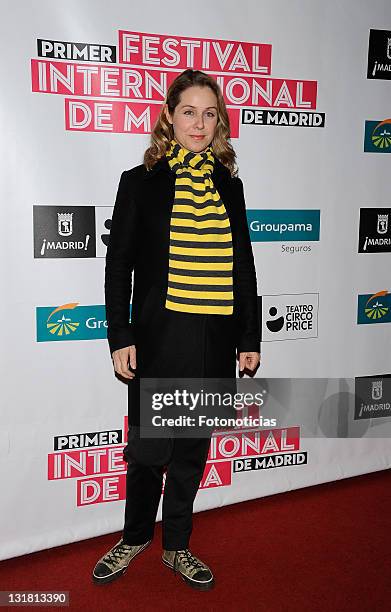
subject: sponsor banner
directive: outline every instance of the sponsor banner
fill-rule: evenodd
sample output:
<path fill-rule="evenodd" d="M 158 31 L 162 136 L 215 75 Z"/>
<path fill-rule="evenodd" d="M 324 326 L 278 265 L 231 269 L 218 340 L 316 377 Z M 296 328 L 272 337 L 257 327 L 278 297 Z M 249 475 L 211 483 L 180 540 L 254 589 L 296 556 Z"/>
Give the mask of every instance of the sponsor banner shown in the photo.
<path fill-rule="evenodd" d="M 237 139 L 240 135 L 240 125 L 256 125 L 306 127 L 325 127 L 325 112 L 316 112 L 318 84 L 315 80 L 272 76 L 272 47 L 271 43 L 180 36 L 170 33 L 148 33 L 121 29 L 117 32 L 119 49 L 111 45 L 37 38 L 37 58 L 31 58 L 31 89 L 34 93 L 60 96 L 64 97 L 64 124 L 67 131 L 144 134 L 151 133 L 167 90 L 173 80 L 184 70 L 191 67 L 208 73 L 217 80 L 222 91 L 230 119 L 230 136 Z"/>
<path fill-rule="evenodd" d="M 329 10 L 325 18 L 324 3 L 314 0 L 310 28 L 290 2 L 283 3 L 284 20 L 274 8 L 253 3 L 250 21 L 268 25 L 256 35 L 244 26 L 236 35 L 230 24 L 243 23 L 242 6 L 209 4 L 207 28 L 203 10 L 190 22 L 186 11 L 173 13 L 169 28 L 159 29 L 155 24 L 167 22 L 166 7 L 155 2 L 153 28 L 149 7 L 139 5 L 136 22 L 127 2 L 117 0 L 117 19 L 108 19 L 107 2 L 95 0 L 92 21 L 80 20 L 70 3 L 52 4 L 40 0 L 24 4 L 23 11 L 3 10 L 3 66 L 13 75 L 3 79 L 2 194 L 3 362 L 9 364 L 3 383 L 2 428 L 0 432 L 0 471 L 4 490 L 11 493 L 4 498 L 0 560 L 122 529 L 127 467 L 123 454 L 127 439 L 128 382 L 115 373 L 107 351 L 107 327 L 104 300 L 104 267 L 115 197 L 121 173 L 140 164 L 171 81 L 186 68 L 202 69 L 219 83 L 230 120 L 230 136 L 244 190 L 248 222 L 257 273 L 259 316 L 262 333 L 261 364 L 254 376 L 243 375 L 256 392 L 254 381 L 265 377 L 267 398 L 260 412 L 255 402 L 245 406 L 235 424 L 221 422 L 213 431 L 210 452 L 194 507 L 196 511 L 391 467 L 388 375 L 372 374 L 390 370 L 388 328 L 368 325 L 390 322 L 388 278 L 390 238 L 387 158 L 370 154 L 391 152 L 391 113 L 389 102 L 391 4 L 382 0 L 374 30 L 373 7 L 346 0 L 346 20 Z M 352 376 L 373 376 L 373 381 L 358 381 L 356 398 Z M 28 364 L 20 384 L 20 353 Z M 299 378 L 303 376 L 341 376 L 341 380 Z M 143 235 L 148 242 L 148 217 Z M 289 373 L 290 379 L 274 378 Z M 29 514 L 23 512 L 28 498 Z"/>

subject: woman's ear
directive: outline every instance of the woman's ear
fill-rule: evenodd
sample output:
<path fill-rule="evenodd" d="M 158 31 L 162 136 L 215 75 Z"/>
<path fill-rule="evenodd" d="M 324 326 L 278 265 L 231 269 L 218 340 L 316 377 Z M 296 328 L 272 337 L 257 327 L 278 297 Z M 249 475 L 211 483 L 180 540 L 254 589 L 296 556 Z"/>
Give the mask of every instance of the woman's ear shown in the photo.
<path fill-rule="evenodd" d="M 168 109 L 168 105 L 166 104 L 164 104 L 163 109 L 164 109 L 164 113 L 167 120 L 171 125 L 172 123 L 172 119 L 171 121 L 170 115 Z"/>

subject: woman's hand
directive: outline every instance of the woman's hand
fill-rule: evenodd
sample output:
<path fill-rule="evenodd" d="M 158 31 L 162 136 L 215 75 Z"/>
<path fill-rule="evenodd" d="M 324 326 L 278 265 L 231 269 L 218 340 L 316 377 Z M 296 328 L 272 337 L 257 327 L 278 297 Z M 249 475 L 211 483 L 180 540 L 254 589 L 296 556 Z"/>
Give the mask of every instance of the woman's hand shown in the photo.
<path fill-rule="evenodd" d="M 251 372 L 255 371 L 256 367 L 260 364 L 260 352 L 240 352 L 237 357 L 239 364 L 239 369 L 240 373 L 245 369 L 250 370 Z"/>
<path fill-rule="evenodd" d="M 127 347 L 115 350 L 112 354 L 112 358 L 115 371 L 123 377 L 125 378 L 132 379 L 135 377 L 135 372 L 132 372 L 129 368 L 129 364 L 134 371 L 136 368 L 136 349 L 135 344 Z"/>

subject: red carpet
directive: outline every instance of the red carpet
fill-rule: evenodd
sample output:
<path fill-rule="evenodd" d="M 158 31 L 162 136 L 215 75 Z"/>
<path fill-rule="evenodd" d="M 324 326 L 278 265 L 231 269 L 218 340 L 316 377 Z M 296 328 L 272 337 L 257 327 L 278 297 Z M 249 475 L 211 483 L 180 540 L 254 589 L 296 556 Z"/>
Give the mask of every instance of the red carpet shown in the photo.
<path fill-rule="evenodd" d="M 90 573 L 98 558 L 120 538 L 119 533 L 104 536 L 0 562 L 0 590 L 68 590 L 70 594 L 70 609 L 92 611 L 187 610 L 291 612 L 299 611 L 372 612 L 391 610 L 391 469 L 289 492 L 195 514 L 191 550 L 210 565 L 215 574 L 216 586 L 211 592 L 195 592 L 161 563 L 161 529 L 158 523 L 154 543 L 130 565 L 126 574 L 112 584 L 96 586 L 92 583 Z"/>

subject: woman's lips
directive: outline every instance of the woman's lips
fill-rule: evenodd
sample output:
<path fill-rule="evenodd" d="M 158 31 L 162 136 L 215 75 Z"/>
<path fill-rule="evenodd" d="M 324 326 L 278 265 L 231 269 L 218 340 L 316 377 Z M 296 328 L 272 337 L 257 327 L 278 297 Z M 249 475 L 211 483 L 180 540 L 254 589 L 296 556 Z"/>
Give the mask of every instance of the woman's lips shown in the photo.
<path fill-rule="evenodd" d="M 202 135 L 191 135 L 192 138 L 197 140 L 201 140 L 206 136 Z"/>

